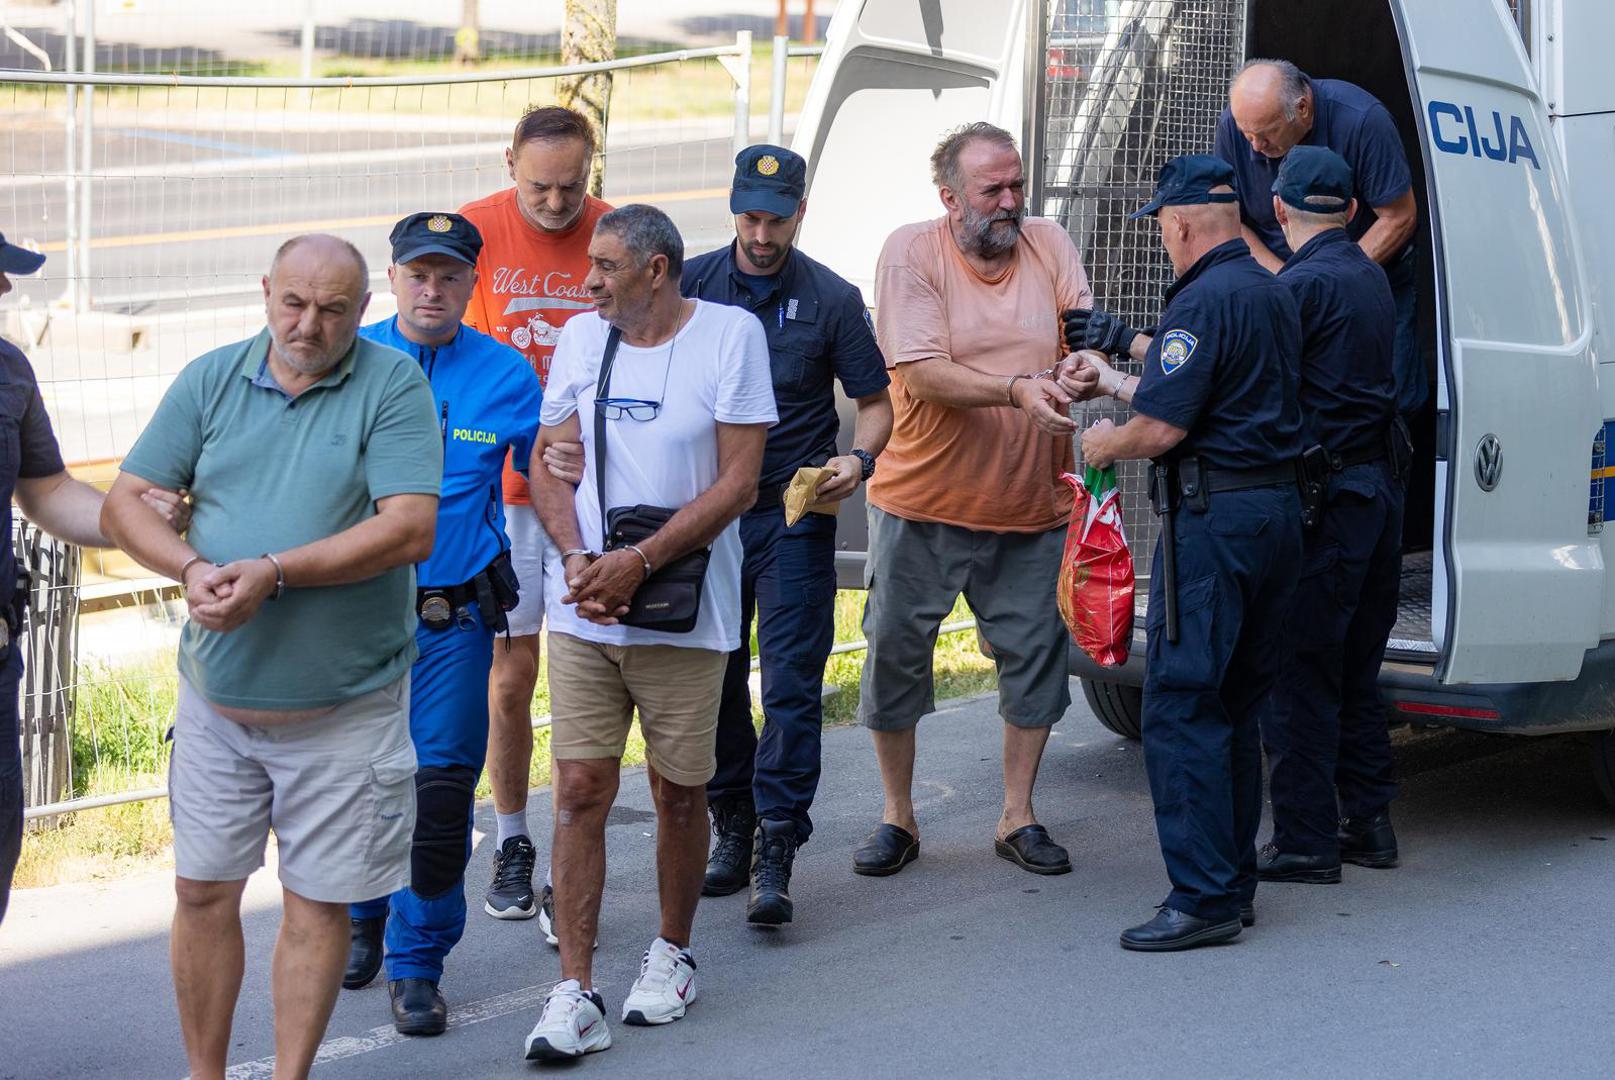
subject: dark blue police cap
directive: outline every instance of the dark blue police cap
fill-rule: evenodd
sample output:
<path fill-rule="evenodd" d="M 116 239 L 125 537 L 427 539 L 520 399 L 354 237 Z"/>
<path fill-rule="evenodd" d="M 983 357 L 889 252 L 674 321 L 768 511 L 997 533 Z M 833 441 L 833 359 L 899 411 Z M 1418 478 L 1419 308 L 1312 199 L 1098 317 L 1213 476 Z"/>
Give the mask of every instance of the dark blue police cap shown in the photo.
<path fill-rule="evenodd" d="M 429 254 L 441 254 L 474 266 L 484 242 L 476 226 L 459 214 L 439 212 L 419 212 L 398 221 L 391 234 L 392 262 L 396 265 L 406 264 Z"/>
<path fill-rule="evenodd" d="M 1235 174 L 1231 165 L 1212 155 L 1182 155 L 1167 162 L 1159 171 L 1154 198 L 1129 216 L 1133 219 L 1155 215 L 1164 206 L 1236 202 L 1237 196 L 1232 192 L 1213 193 L 1211 189 L 1218 187 L 1235 187 Z"/>
<path fill-rule="evenodd" d="M 42 266 L 46 259 L 45 255 L 10 243 L 0 233 L 0 272 L 11 274 L 32 274 Z"/>
<path fill-rule="evenodd" d="M 806 163 L 801 156 L 786 148 L 760 143 L 742 150 L 735 159 L 736 169 L 730 195 L 730 213 L 765 212 L 782 218 L 795 215 L 805 191 Z"/>
<path fill-rule="evenodd" d="M 1298 145 L 1289 152 L 1280 167 L 1271 189 L 1286 204 L 1303 211 L 1328 214 L 1347 210 L 1352 198 L 1353 174 L 1350 165 L 1337 153 L 1322 146 Z"/>

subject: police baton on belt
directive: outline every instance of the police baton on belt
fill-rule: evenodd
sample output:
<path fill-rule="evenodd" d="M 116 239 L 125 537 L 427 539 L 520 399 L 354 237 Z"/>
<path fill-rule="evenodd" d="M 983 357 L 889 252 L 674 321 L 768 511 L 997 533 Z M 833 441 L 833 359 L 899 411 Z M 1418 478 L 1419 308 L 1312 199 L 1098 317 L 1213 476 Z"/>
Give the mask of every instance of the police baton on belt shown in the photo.
<path fill-rule="evenodd" d="M 1152 509 L 1160 520 L 1161 564 L 1162 583 L 1160 593 L 1165 609 L 1164 623 L 1167 643 L 1174 644 L 1178 643 L 1179 625 L 1176 586 L 1176 555 L 1171 484 L 1173 470 L 1167 464 L 1155 463 L 1150 468 L 1150 494 Z"/>

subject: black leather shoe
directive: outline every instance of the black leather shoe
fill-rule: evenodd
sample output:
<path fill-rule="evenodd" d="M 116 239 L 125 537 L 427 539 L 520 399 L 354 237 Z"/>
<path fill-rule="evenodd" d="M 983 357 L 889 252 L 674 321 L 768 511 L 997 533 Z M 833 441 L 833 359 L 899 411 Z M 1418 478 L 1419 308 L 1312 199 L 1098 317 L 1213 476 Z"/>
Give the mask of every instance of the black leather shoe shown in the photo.
<path fill-rule="evenodd" d="M 854 852 L 853 869 L 856 874 L 867 876 L 889 876 L 895 874 L 917 858 L 919 853 L 919 842 L 912 834 L 894 824 L 881 823 Z"/>
<path fill-rule="evenodd" d="M 426 978 L 406 978 L 388 983 L 395 1028 L 400 1034 L 418 1036 L 437 1036 L 446 1030 L 447 1009 L 443 996 L 439 993 L 437 983 Z"/>
<path fill-rule="evenodd" d="M 1001 840 L 995 840 L 995 850 L 998 855 L 1033 873 L 1045 875 L 1068 874 L 1072 868 L 1067 851 L 1051 839 L 1045 827 L 1039 824 L 1031 824 L 1015 830 Z"/>
<path fill-rule="evenodd" d="M 384 952 L 383 939 L 386 915 L 366 919 L 350 918 L 350 954 L 342 985 L 345 989 L 359 989 L 370 983 L 377 975 L 382 965 Z"/>
<path fill-rule="evenodd" d="M 795 822 L 765 819 L 759 822 L 754 841 L 755 854 L 751 870 L 752 885 L 747 915 L 748 923 L 764 925 L 781 925 L 792 921 L 794 906 L 788 891 L 794 858 L 798 845 L 797 829 Z"/>
<path fill-rule="evenodd" d="M 1133 951 L 1159 952 L 1183 950 L 1228 941 L 1238 937 L 1242 929 L 1241 920 L 1237 918 L 1221 922 L 1199 918 L 1163 905 L 1149 922 L 1125 930 L 1119 935 L 1122 948 Z"/>
<path fill-rule="evenodd" d="M 1240 909 L 1240 922 L 1242 927 L 1247 928 L 1253 927 L 1256 922 L 1256 915 L 1255 906 L 1253 901 L 1248 901 L 1241 904 Z"/>
<path fill-rule="evenodd" d="M 753 833 L 757 825 L 754 807 L 748 795 L 722 797 L 712 802 L 709 809 L 715 842 L 706 868 L 702 891 L 703 896 L 725 896 L 739 891 L 747 886 L 753 851 Z"/>
<path fill-rule="evenodd" d="M 1369 868 L 1392 868 L 1399 864 L 1398 845 L 1387 809 L 1371 817 L 1341 818 L 1338 835 L 1342 861 Z"/>
<path fill-rule="evenodd" d="M 1339 859 L 1322 855 L 1311 855 L 1283 852 L 1270 842 L 1258 851 L 1257 872 L 1260 881 L 1320 884 L 1334 884 L 1341 882 L 1341 864 Z"/>

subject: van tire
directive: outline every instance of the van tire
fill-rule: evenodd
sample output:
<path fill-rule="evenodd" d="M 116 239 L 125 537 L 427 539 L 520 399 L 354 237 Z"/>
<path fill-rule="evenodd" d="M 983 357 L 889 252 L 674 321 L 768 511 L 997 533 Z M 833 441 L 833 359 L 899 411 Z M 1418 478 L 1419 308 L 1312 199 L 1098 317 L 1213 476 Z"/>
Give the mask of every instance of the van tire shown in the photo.
<path fill-rule="evenodd" d="M 1601 794 L 1611 806 L 1615 808 L 1615 731 L 1603 731 L 1592 735 L 1590 748 L 1594 776 Z"/>
<path fill-rule="evenodd" d="M 1081 682 L 1086 701 L 1103 726 L 1112 732 L 1125 738 L 1136 741 L 1141 740 L 1142 693 L 1141 688 L 1120 683 L 1082 678 Z"/>

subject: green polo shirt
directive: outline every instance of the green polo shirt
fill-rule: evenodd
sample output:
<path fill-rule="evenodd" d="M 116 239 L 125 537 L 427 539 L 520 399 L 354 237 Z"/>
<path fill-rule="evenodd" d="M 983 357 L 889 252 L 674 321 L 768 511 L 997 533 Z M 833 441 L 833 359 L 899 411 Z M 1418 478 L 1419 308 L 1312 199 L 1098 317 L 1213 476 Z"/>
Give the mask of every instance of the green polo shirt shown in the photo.
<path fill-rule="evenodd" d="M 267 329 L 254 338 L 209 352 L 184 367 L 120 468 L 165 488 L 189 487 L 195 504 L 188 540 L 199 554 L 216 564 L 278 552 L 338 534 L 376 515 L 375 501 L 398 494 L 439 494 L 443 449 L 429 383 L 417 363 L 403 353 L 360 338 L 332 373 L 294 399 L 287 396 L 266 369 L 270 339 Z M 357 583 L 288 590 L 280 600 L 265 602 L 244 626 L 222 634 L 189 622 L 182 633 L 178 668 L 208 701 L 227 707 L 290 710 L 334 705 L 387 685 L 405 673 L 415 658 L 414 569 L 404 565 Z"/>

